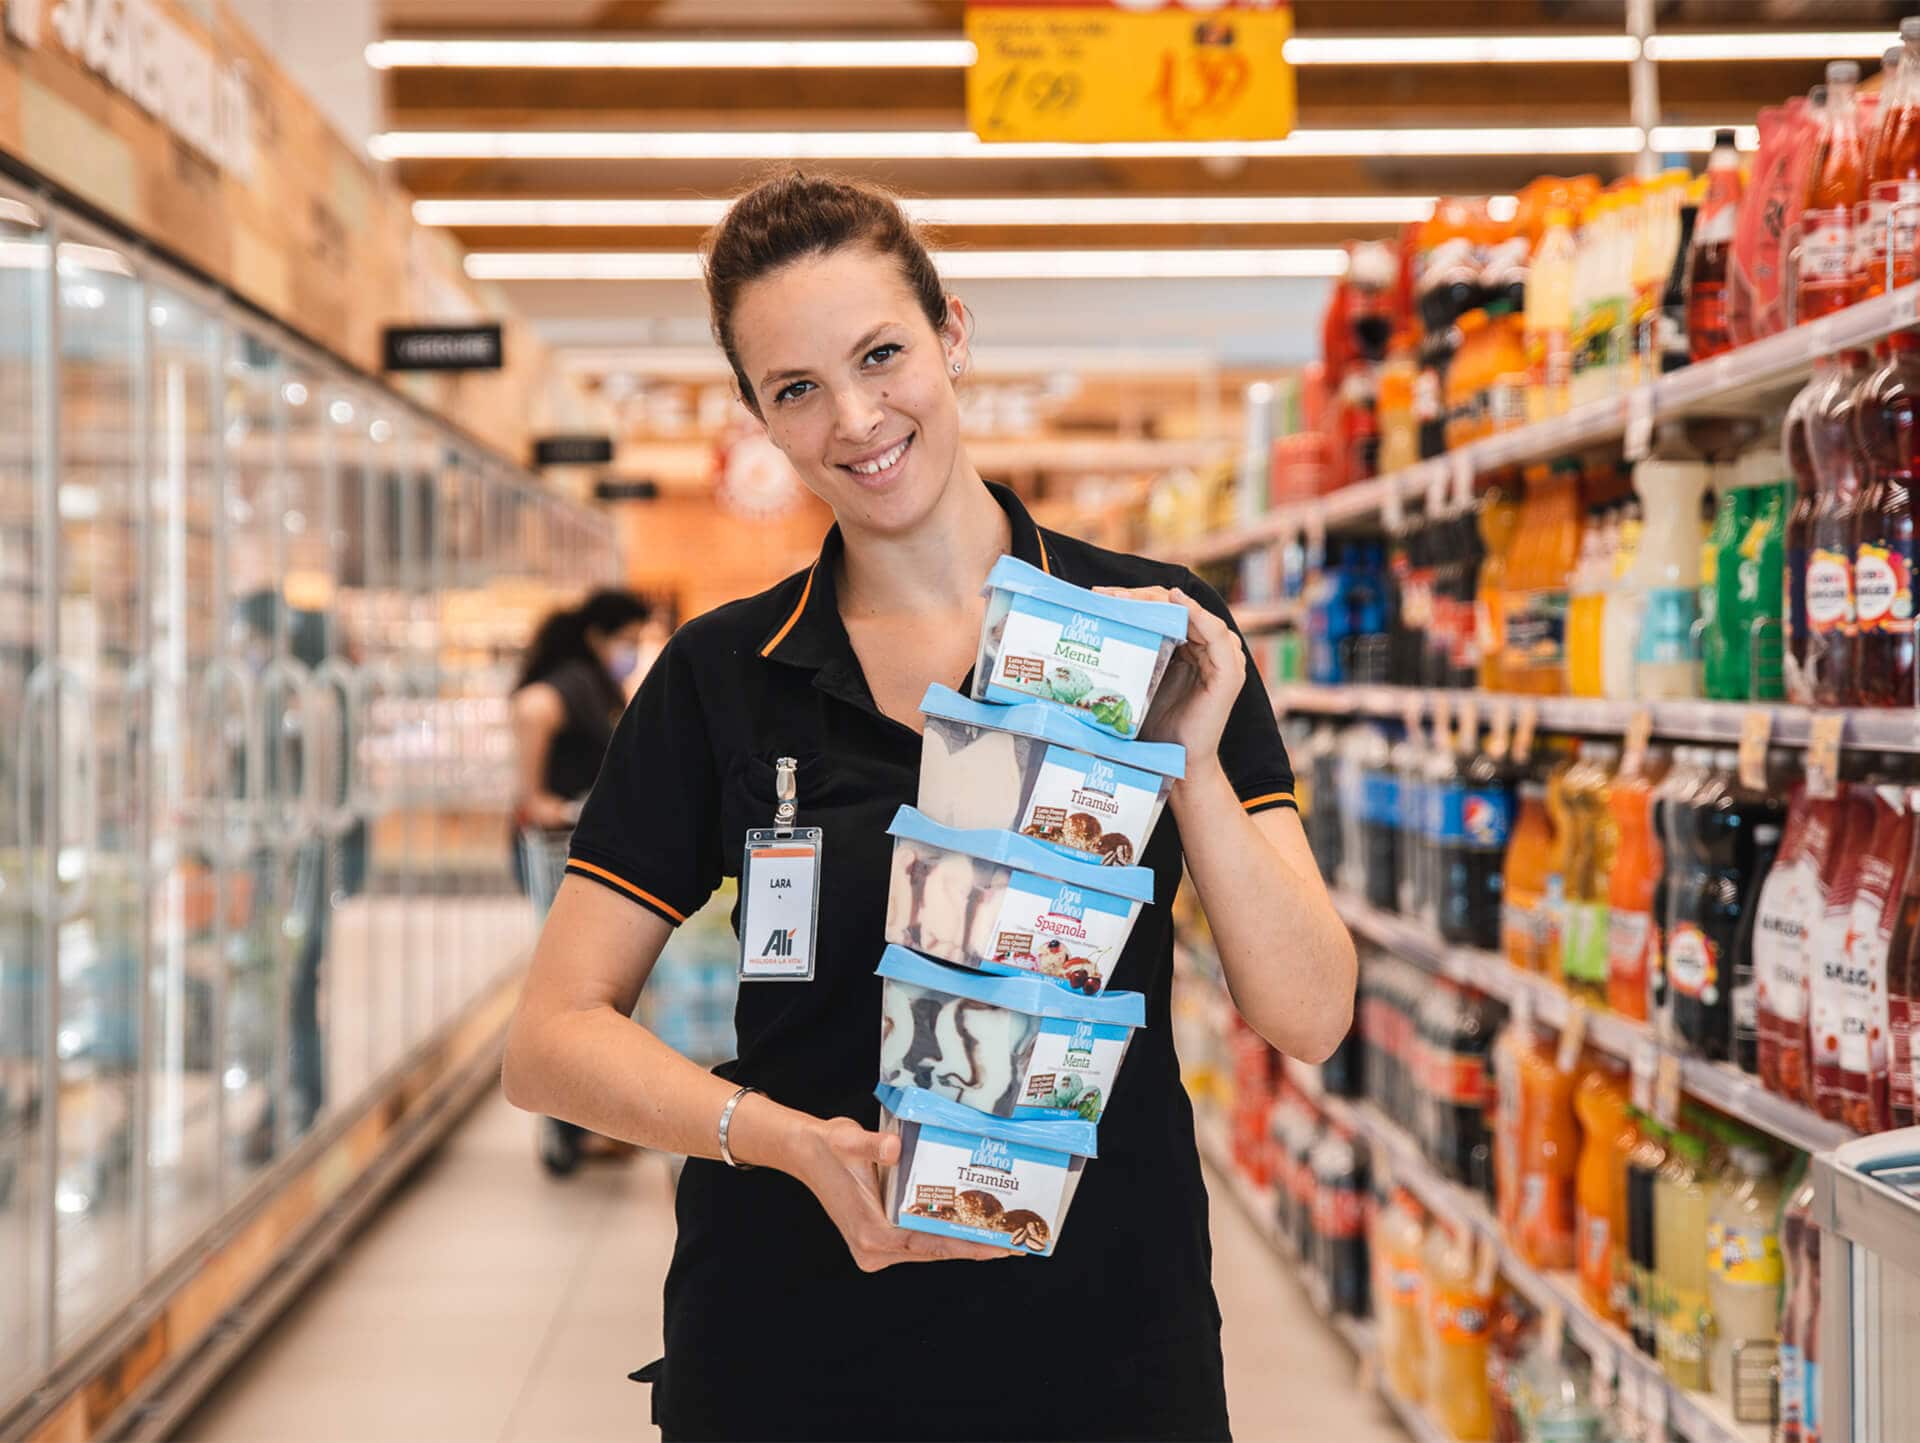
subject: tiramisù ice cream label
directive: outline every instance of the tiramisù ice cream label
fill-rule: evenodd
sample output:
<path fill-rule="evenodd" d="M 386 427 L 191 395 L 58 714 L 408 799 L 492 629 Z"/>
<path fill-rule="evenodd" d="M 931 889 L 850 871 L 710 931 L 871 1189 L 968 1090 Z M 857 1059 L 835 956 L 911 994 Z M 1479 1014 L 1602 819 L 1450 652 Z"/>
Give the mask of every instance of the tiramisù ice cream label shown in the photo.
<path fill-rule="evenodd" d="M 1103 989 L 1129 935 L 1139 904 L 1121 897 L 1016 871 L 1010 879 L 994 933 L 994 955 L 986 971 L 1035 973 L 1077 991 L 1093 995 Z"/>
<path fill-rule="evenodd" d="M 1010 1238 L 1009 1218 L 1022 1228 L 1022 1246 L 1036 1253 L 1049 1253 L 1068 1174 L 1069 1155 L 1021 1144 L 923 1125 L 900 1196 L 901 1226 L 1004 1247 Z"/>
<path fill-rule="evenodd" d="M 1019 830 L 1079 858 L 1098 859 L 1111 865 L 1132 865 L 1143 850 L 1163 794 L 1164 778 L 1062 747 L 1049 747 Z"/>

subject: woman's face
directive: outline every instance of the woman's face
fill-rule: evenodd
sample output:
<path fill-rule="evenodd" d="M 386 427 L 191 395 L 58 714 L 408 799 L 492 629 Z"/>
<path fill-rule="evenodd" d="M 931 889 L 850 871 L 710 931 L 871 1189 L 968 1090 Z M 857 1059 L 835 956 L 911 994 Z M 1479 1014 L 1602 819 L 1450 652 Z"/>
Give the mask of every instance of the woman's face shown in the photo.
<path fill-rule="evenodd" d="M 953 299 L 945 329 L 932 328 L 893 258 L 861 245 L 796 262 L 743 288 L 734 312 L 736 347 L 769 434 L 808 487 L 844 521 L 883 533 L 909 530 L 931 511 L 961 463 L 954 366 L 966 360 L 964 306 Z"/>
<path fill-rule="evenodd" d="M 616 681 L 623 682 L 635 671 L 648 630 L 646 622 L 636 621 L 614 631 L 588 630 L 588 641 L 603 665 Z"/>

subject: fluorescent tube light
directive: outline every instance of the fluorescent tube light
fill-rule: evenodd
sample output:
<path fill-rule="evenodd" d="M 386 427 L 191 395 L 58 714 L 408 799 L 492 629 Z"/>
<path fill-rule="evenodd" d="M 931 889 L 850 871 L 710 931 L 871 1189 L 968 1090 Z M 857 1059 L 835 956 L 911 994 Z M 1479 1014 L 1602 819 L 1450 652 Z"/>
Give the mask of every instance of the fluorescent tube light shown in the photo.
<path fill-rule="evenodd" d="M 975 45 L 962 37 L 925 39 L 755 40 L 581 39 L 404 39 L 376 41 L 365 48 L 366 62 L 375 69 L 485 68 L 628 69 L 803 69 L 966 68 L 978 58 Z"/>
<path fill-rule="evenodd" d="M 1660 34 L 1649 37 L 1645 43 L 1646 57 L 1662 62 L 1863 59 L 1878 60 L 1889 46 L 1899 43 L 1897 34 L 1889 29 L 1868 31 L 1786 32 L 1731 34 Z"/>
<path fill-rule="evenodd" d="M 1499 63 L 1543 64 L 1560 63 L 1626 63 L 1637 59 L 1641 51 L 1635 38 L 1625 34 L 1542 35 L 1350 36 L 1293 36 L 1284 43 L 1284 59 L 1296 66 L 1335 65 L 1343 66 Z"/>
<path fill-rule="evenodd" d="M 902 203 L 916 222 L 941 226 L 982 226 L 1395 224 L 1425 220 L 1432 212 L 1435 196 L 1191 197 L 1108 196 L 909 199 Z M 415 201 L 412 214 L 419 225 L 446 227 L 706 227 L 719 221 L 730 202 L 704 199 L 568 199 L 458 198 Z"/>
<path fill-rule="evenodd" d="M 1350 129 L 1300 130 L 1283 140 L 1242 142 L 988 143 L 968 132 L 927 130 L 764 132 L 589 131 L 392 131 L 373 136 L 368 149 L 379 160 L 436 159 L 822 160 L 889 159 L 1275 158 L 1340 156 L 1569 155 L 1634 154 L 1640 150 L 1644 134 L 1637 126 L 1618 126 Z"/>
<path fill-rule="evenodd" d="M 1346 252 L 1337 248 L 1232 249 L 964 251 L 938 252 L 933 258 L 943 277 L 950 280 L 1011 279 L 1299 278 L 1338 276 L 1346 271 Z M 475 280 L 554 280 L 689 281 L 701 278 L 700 257 L 690 252 L 476 252 L 466 256 L 466 273 Z"/>
<path fill-rule="evenodd" d="M 1717 129 L 1732 129 L 1735 133 L 1735 142 L 1738 149 L 1745 151 L 1757 151 L 1759 143 L 1759 131 L 1756 125 L 1743 124 L 1726 127 L 1702 126 L 1656 126 L 1650 133 L 1650 148 L 1656 152 L 1667 153 L 1694 152 L 1705 153 L 1713 149 Z"/>

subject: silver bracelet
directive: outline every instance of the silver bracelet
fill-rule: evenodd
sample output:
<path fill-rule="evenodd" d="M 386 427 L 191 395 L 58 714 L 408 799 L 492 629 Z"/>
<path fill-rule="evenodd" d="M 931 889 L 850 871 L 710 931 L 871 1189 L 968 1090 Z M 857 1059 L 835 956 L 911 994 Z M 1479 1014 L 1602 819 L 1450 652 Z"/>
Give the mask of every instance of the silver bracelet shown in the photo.
<path fill-rule="evenodd" d="M 742 1171 L 753 1170 L 754 1165 L 740 1163 L 734 1157 L 730 1149 L 730 1131 L 732 1119 L 737 1107 L 743 1098 L 750 1094 L 766 1095 L 759 1089 L 751 1086 L 742 1086 L 734 1092 L 725 1105 L 720 1116 L 718 1126 L 718 1145 L 722 1160 L 731 1168 Z"/>

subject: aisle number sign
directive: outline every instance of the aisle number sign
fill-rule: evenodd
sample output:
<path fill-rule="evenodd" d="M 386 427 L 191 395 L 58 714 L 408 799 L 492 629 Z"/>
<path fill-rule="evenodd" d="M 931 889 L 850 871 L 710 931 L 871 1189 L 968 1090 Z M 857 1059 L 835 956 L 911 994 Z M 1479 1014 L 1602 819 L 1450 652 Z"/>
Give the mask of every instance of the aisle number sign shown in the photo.
<path fill-rule="evenodd" d="M 985 0 L 967 5 L 966 32 L 979 54 L 967 78 L 968 117 L 973 132 L 985 141 L 1131 142 L 1277 139 L 1289 134 L 1295 118 L 1295 81 L 1282 53 L 1292 25 L 1291 7 L 1283 0 Z"/>

